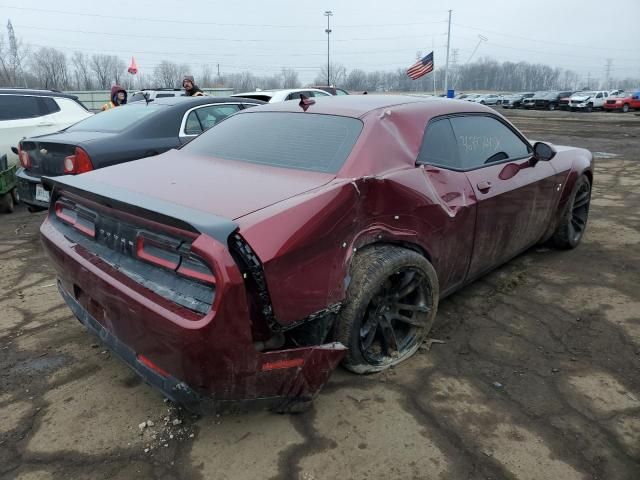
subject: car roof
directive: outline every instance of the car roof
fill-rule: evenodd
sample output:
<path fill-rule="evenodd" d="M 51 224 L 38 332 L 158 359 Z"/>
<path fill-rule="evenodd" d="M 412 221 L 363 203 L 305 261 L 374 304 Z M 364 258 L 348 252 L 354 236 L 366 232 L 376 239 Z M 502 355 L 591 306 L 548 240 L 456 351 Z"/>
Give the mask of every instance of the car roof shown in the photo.
<path fill-rule="evenodd" d="M 437 97 L 428 97 L 404 95 L 346 95 L 344 96 L 333 96 L 314 98 L 315 103 L 309 105 L 306 111 L 311 113 L 335 115 L 360 118 L 373 111 L 390 107 L 415 103 L 424 103 L 425 107 L 433 111 L 433 116 L 449 113 L 460 112 L 494 112 L 488 107 L 460 100 L 448 99 Z M 288 102 L 269 103 L 248 111 L 254 111 L 301 112 L 302 110 L 297 101 L 293 100 Z"/>
<path fill-rule="evenodd" d="M 212 103 L 237 103 L 240 101 L 244 100 L 249 103 L 255 103 L 262 104 L 262 101 L 247 98 L 237 97 L 225 97 L 203 96 L 190 97 L 186 96 L 175 96 L 171 97 L 166 97 L 154 99 L 153 103 L 157 105 L 182 105 L 187 104 L 196 105 Z M 143 100 L 134 103 L 144 103 Z"/>
<path fill-rule="evenodd" d="M 311 87 L 306 88 L 281 89 L 258 90 L 254 91 L 238 93 L 233 95 L 234 97 L 238 96 L 247 95 L 257 95 L 255 94 L 264 95 L 273 95 L 277 93 L 293 93 L 301 91 L 319 91 L 325 93 L 329 93 L 317 88 Z"/>
<path fill-rule="evenodd" d="M 62 92 L 51 90 L 28 89 L 22 88 L 0 88 L 0 94 L 11 95 L 37 96 L 46 97 L 59 97 L 68 98 L 72 99 L 77 100 L 78 97 L 76 95 L 68 94 Z"/>

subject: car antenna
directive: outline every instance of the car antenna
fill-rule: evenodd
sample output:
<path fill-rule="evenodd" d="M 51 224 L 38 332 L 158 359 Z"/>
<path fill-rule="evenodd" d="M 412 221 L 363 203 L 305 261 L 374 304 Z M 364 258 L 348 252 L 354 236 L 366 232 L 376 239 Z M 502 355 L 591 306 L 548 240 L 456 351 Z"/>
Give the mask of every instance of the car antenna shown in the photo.
<path fill-rule="evenodd" d="M 308 97 L 301 93 L 300 95 L 300 99 L 299 106 L 306 112 L 310 105 L 312 105 L 316 103 L 314 99 Z"/>

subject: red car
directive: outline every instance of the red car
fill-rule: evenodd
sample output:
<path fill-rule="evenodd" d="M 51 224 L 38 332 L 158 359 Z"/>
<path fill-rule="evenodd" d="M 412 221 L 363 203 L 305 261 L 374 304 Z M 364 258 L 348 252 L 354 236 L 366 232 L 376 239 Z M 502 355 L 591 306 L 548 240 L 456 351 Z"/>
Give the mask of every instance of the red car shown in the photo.
<path fill-rule="evenodd" d="M 76 316 L 148 382 L 192 410 L 229 401 L 263 400 L 280 410 L 292 410 L 309 403 L 339 363 L 357 373 L 377 372 L 408 358 L 418 349 L 434 322 L 438 300 L 547 238 L 563 249 L 577 246 L 586 228 L 593 174 L 591 153 L 584 149 L 529 142 L 515 127 L 489 107 L 463 101 L 370 95 L 310 99 L 259 106 L 233 115 L 181 148 L 153 157 L 76 176 L 59 177 L 45 182 L 52 193 L 51 209 L 41 229 L 44 246 L 57 270 L 60 292 Z"/>
<path fill-rule="evenodd" d="M 626 113 L 632 109 L 640 109 L 640 91 L 635 91 L 637 92 L 627 94 L 623 94 L 616 98 L 611 98 L 606 101 L 603 105 L 603 110 L 608 111 L 621 111 Z"/>

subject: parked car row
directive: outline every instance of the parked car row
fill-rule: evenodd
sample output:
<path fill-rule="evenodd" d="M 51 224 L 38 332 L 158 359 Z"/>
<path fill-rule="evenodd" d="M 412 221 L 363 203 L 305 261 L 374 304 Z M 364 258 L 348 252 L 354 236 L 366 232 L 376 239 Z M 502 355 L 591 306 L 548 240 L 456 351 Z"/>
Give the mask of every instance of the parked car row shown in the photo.
<path fill-rule="evenodd" d="M 547 91 L 525 92 L 510 94 L 458 94 L 455 98 L 488 105 L 500 105 L 504 108 L 516 108 L 533 109 L 583 111 L 590 112 L 594 110 L 612 111 L 613 110 L 627 112 L 633 109 L 640 109 L 640 91 L 626 92 L 618 90 L 583 91 Z"/>

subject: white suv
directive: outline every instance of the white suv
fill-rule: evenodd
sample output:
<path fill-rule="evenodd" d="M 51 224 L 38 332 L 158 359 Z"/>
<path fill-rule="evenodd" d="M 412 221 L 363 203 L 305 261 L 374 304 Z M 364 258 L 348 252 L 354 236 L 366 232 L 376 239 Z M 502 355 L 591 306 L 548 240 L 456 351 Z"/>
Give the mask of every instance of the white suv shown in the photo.
<path fill-rule="evenodd" d="M 297 89 L 288 89 L 266 90 L 257 90 L 253 92 L 249 92 L 234 94 L 231 97 L 240 97 L 261 100 L 270 103 L 280 102 L 288 100 L 299 100 L 301 94 L 307 97 L 331 97 L 331 94 L 323 90 L 311 88 L 301 88 Z"/>
<path fill-rule="evenodd" d="M 596 108 L 602 108 L 609 96 L 609 91 L 583 91 L 574 93 L 570 98 L 569 103 L 569 107 L 572 111 L 579 110 L 585 110 L 590 112 Z"/>
<path fill-rule="evenodd" d="M 17 155 L 11 150 L 16 147 L 21 139 L 28 137 L 56 132 L 92 115 L 78 100 L 75 96 L 48 90 L 0 89 L 0 156 L 7 154 L 9 166 L 18 163 Z"/>

